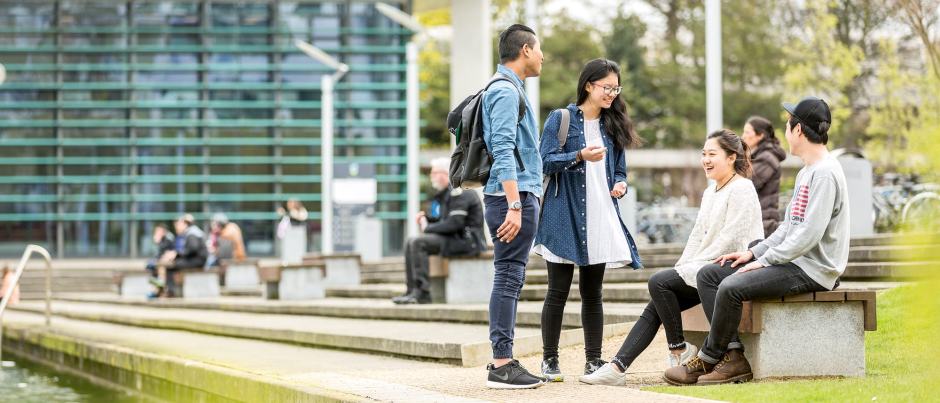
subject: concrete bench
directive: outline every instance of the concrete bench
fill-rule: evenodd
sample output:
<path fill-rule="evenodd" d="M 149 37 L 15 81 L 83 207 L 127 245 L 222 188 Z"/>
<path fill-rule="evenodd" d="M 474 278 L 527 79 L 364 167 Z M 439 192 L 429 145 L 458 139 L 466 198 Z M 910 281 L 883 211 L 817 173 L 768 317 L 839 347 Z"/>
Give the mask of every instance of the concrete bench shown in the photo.
<path fill-rule="evenodd" d="M 485 251 L 478 256 L 466 257 L 455 257 L 443 258 L 439 256 L 431 256 L 429 262 L 429 272 L 432 303 L 464 304 L 473 303 L 485 303 L 489 301 L 492 289 L 494 276 L 493 251 Z"/>
<path fill-rule="evenodd" d="M 186 269 L 184 270 L 179 270 L 173 273 L 176 284 L 181 290 L 181 294 L 175 295 L 185 298 L 217 298 L 221 296 L 220 285 L 220 276 L 217 269 L 206 270 L 200 269 Z"/>
<path fill-rule="evenodd" d="M 739 336 L 745 347 L 745 354 L 751 364 L 755 379 L 771 377 L 854 376 L 865 376 L 865 331 L 876 331 L 876 297 L 874 291 L 849 290 L 838 290 L 795 295 L 777 299 L 744 302 L 741 321 L 738 328 Z M 700 347 L 710 328 L 702 307 L 699 305 L 682 313 L 682 322 L 687 340 Z"/>
<path fill-rule="evenodd" d="M 227 260 L 220 262 L 219 275 L 220 273 L 220 284 L 228 290 L 241 291 L 255 291 L 261 283 L 258 273 L 257 267 L 258 263 L 258 259 L 246 259 L 238 261 Z"/>
<path fill-rule="evenodd" d="M 325 265 L 325 279 L 327 286 L 357 286 L 361 284 L 361 266 L 362 268 L 361 256 L 357 253 L 336 253 L 328 255 L 310 254 L 304 256 L 304 263 L 321 263 Z"/>
<path fill-rule="evenodd" d="M 117 293 L 124 298 L 142 298 L 147 297 L 150 293 L 154 291 L 154 287 L 150 283 L 150 272 L 114 272 L 113 277 L 114 283 L 117 288 Z"/>
<path fill-rule="evenodd" d="M 264 299 L 277 300 L 290 300 L 321 299 L 325 297 L 325 264 L 318 262 L 285 264 L 275 265 L 259 265 L 257 269 L 260 280 L 264 285 L 263 290 Z"/>

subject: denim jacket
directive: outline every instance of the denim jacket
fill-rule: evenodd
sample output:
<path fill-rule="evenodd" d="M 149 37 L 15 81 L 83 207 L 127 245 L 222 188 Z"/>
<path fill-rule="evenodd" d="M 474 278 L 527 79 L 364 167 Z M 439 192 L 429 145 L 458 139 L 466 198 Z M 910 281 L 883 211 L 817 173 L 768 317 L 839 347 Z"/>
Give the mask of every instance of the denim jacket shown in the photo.
<path fill-rule="evenodd" d="M 540 153 L 544 167 L 544 173 L 550 177 L 543 201 L 541 218 L 535 243 L 543 245 L 556 255 L 573 262 L 579 266 L 586 266 L 589 261 L 588 256 L 586 222 L 586 195 L 585 162 L 576 160 L 576 153 L 586 146 L 583 124 L 583 113 L 576 105 L 571 104 L 567 107 L 571 117 L 566 141 L 564 147 L 560 149 L 557 135 L 561 122 L 561 112 L 553 111 L 547 118 L 541 138 Z M 606 147 L 607 183 L 611 190 L 616 182 L 626 182 L 626 168 L 625 151 L 616 147 L 601 121 L 600 129 L 601 136 Z M 635 242 L 628 230 L 621 221 L 621 225 L 631 250 L 632 268 L 639 269 L 643 267 Z M 618 201 L 611 197 L 618 216 L 620 216 Z"/>
<path fill-rule="evenodd" d="M 488 181 L 484 188 L 484 194 L 499 194 L 503 192 L 502 181 L 517 180 L 519 192 L 529 192 L 541 198 L 542 190 L 542 163 L 538 150 L 538 131 L 532 107 L 524 95 L 522 80 L 509 68 L 499 64 L 497 72 L 509 77 L 512 83 L 501 81 L 494 83 L 484 95 L 483 102 L 483 131 L 484 141 L 494 160 Z M 526 110 L 521 123 L 518 118 L 520 91 L 525 102 Z M 515 148 L 521 158 L 517 161 Z"/>

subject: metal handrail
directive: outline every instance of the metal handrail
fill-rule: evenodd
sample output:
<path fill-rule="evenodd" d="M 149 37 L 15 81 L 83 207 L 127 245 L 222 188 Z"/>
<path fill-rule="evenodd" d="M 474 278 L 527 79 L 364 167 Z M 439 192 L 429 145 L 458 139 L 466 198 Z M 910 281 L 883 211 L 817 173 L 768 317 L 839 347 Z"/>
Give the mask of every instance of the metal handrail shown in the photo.
<path fill-rule="evenodd" d="M 51 302 L 51 277 L 52 272 L 51 257 L 47 250 L 37 245 L 29 244 L 24 252 L 14 274 L 13 280 L 3 294 L 4 298 L 0 302 L 0 363 L 2 363 L 3 316 L 5 310 L 20 279 L 25 268 L 26 264 L 33 253 L 38 253 L 43 257 L 46 263 L 45 302 L 45 324 L 48 328 L 50 324 Z"/>

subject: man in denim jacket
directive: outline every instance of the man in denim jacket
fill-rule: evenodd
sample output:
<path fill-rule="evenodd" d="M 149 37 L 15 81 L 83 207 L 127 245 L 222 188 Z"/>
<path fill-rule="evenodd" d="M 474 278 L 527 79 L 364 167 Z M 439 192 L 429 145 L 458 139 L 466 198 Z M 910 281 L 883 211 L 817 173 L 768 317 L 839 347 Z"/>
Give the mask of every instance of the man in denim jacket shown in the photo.
<path fill-rule="evenodd" d="M 497 68 L 497 74 L 506 77 L 511 81 L 498 81 L 490 86 L 483 99 L 483 130 L 484 140 L 494 160 L 488 181 L 484 188 L 485 220 L 493 237 L 495 277 L 489 306 L 490 335 L 493 351 L 493 362 L 488 367 L 487 387 L 505 389 L 534 388 L 542 385 L 545 380 L 530 373 L 512 358 L 512 351 L 517 304 L 524 281 L 527 261 L 536 234 L 540 207 L 538 198 L 541 193 L 542 169 L 539 151 L 539 137 L 533 109 L 524 96 L 523 83 L 527 77 L 535 77 L 540 74 L 543 58 L 539 42 L 533 30 L 523 25 L 514 24 L 501 33 L 499 39 L 500 64 Z M 520 122 L 519 117 L 520 94 L 525 106 L 525 114 Z"/>

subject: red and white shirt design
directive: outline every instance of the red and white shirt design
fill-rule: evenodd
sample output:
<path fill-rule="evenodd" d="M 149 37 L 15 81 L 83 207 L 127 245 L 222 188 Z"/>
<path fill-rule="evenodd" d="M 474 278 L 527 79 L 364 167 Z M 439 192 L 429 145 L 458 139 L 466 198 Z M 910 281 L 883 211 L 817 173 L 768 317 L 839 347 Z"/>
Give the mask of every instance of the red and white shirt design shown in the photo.
<path fill-rule="evenodd" d="M 791 205 L 790 212 L 791 220 L 797 222 L 803 222 L 805 219 L 805 215 L 809 199 L 809 185 L 801 185 Z"/>

